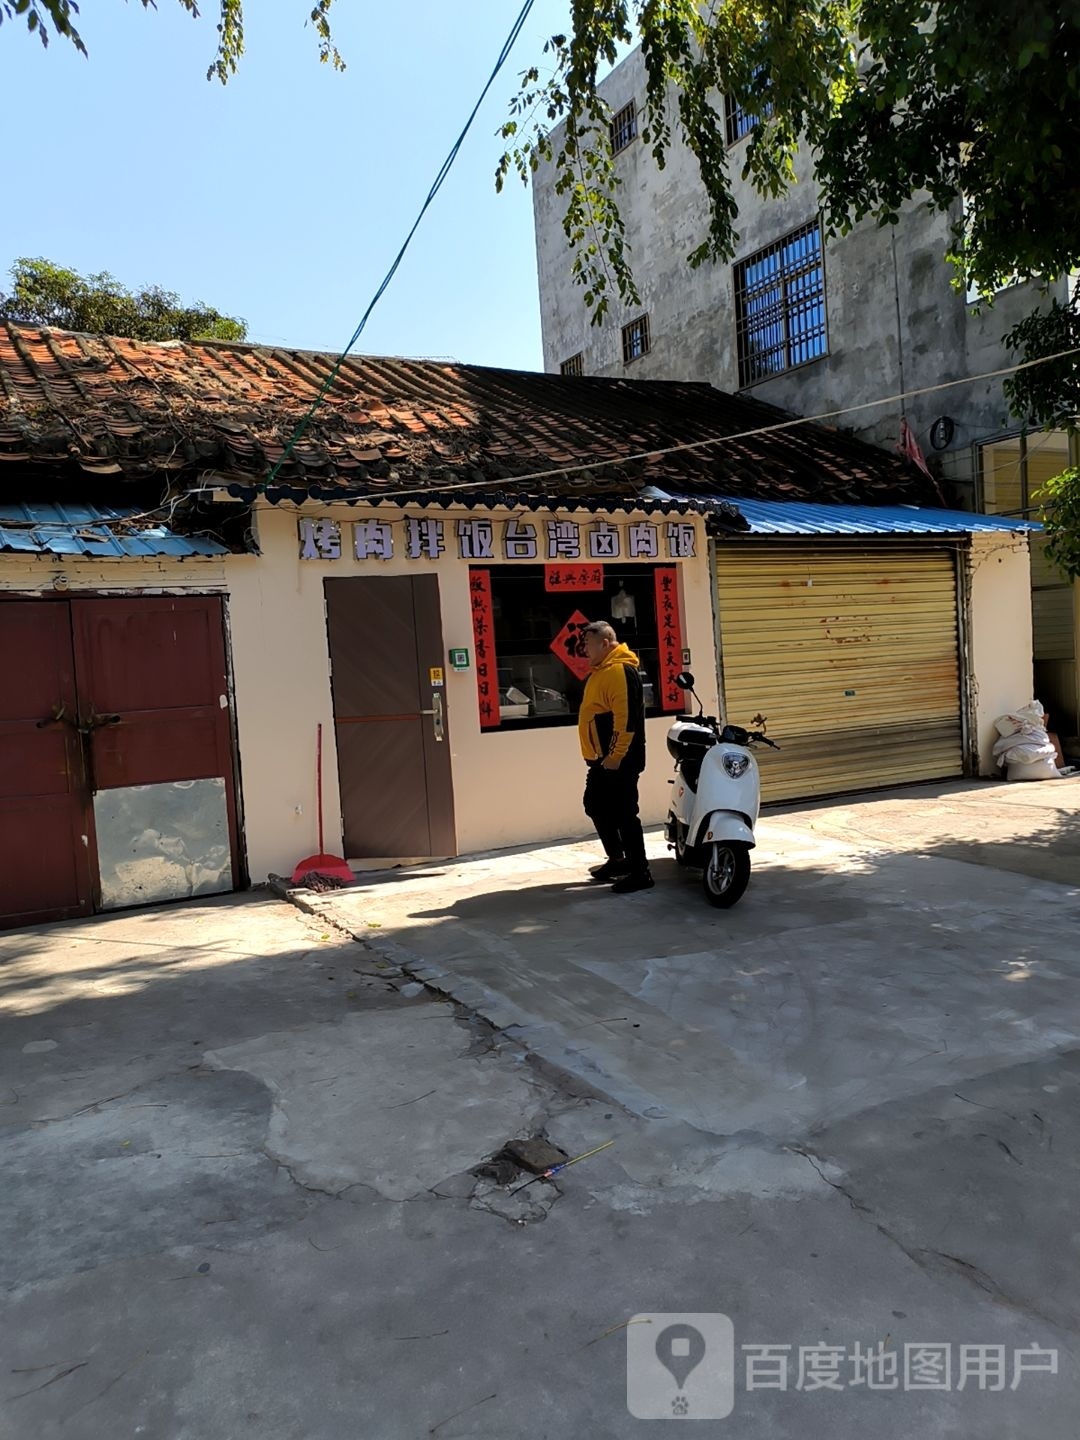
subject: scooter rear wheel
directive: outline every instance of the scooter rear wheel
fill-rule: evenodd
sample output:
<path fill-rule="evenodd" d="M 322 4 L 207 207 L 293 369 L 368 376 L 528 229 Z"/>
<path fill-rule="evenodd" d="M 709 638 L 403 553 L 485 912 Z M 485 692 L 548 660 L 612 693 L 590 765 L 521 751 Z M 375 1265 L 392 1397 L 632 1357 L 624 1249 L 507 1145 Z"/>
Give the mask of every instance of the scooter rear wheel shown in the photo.
<path fill-rule="evenodd" d="M 706 900 L 712 905 L 719 908 L 729 908 L 736 904 L 746 891 L 750 879 L 751 869 L 749 849 L 746 845 L 733 842 L 722 842 L 709 845 L 703 876 L 703 889 Z"/>

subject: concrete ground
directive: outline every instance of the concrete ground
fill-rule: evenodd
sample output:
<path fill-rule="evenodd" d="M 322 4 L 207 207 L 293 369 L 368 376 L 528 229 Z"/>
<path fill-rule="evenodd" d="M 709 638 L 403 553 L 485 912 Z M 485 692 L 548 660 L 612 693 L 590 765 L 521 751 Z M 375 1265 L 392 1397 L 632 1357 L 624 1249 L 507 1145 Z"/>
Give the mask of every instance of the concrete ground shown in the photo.
<path fill-rule="evenodd" d="M 626 1412 L 626 1364 L 628 1321 L 640 1313 L 726 1313 L 735 1324 L 734 1415 L 698 1425 L 701 1434 L 846 1440 L 864 1436 L 1072 1439 L 1080 1406 L 1077 1191 L 1080 1126 L 1079 782 L 1042 785 L 929 788 L 765 816 L 751 891 L 731 913 L 706 907 L 695 874 L 679 872 L 655 838 L 657 889 L 622 899 L 581 881 L 594 847 L 570 844 L 366 878 L 352 891 L 306 901 L 313 913 L 249 896 L 0 936 L 0 1217 L 5 1294 L 0 1434 L 20 1440 L 145 1436 L 152 1440 L 407 1440 L 411 1437 L 617 1437 L 666 1433 Z M 614 1139 L 614 1146 L 520 1195 L 469 1172 L 510 1138 L 544 1134 L 572 1155 Z M 904 1388 L 905 1345 L 951 1345 L 949 1389 Z M 766 1389 L 747 1369 L 750 1345 L 789 1346 L 786 1386 Z M 897 1388 L 859 1384 L 855 1346 L 895 1358 Z M 1056 1349 L 1059 1372 L 1016 1375 L 1016 1350 Z M 717 1354 L 712 1351 L 684 1387 L 692 1415 Z M 814 1386 L 809 1363 L 839 1352 L 833 1382 Z M 1006 1375 L 964 1378 L 961 1370 L 1005 1356 Z"/>

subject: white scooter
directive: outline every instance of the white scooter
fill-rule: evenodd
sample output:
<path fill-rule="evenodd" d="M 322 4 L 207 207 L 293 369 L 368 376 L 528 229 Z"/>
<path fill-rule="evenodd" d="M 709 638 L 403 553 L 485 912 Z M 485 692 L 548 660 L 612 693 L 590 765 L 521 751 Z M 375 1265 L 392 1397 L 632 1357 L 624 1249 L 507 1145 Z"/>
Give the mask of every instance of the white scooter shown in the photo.
<path fill-rule="evenodd" d="M 673 798 L 667 821 L 667 838 L 679 864 L 703 869 L 704 896 L 714 907 L 729 908 L 738 902 L 750 882 L 750 851 L 755 845 L 754 831 L 760 807 L 760 776 L 751 748 L 759 742 L 780 749 L 762 730 L 750 731 L 735 725 L 720 725 L 717 719 L 706 716 L 694 689 L 694 675 L 684 671 L 675 682 L 699 702 L 697 718 L 676 721 L 668 731 L 667 746 L 676 763 Z M 762 716 L 754 719 L 764 727 Z"/>

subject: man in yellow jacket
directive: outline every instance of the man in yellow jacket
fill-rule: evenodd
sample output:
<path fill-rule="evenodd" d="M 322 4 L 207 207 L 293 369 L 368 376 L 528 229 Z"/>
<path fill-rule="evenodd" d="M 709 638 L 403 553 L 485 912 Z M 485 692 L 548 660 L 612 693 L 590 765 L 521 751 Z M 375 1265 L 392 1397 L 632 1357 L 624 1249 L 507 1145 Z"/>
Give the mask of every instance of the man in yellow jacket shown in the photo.
<path fill-rule="evenodd" d="M 592 667 L 585 686 L 578 719 L 580 747 L 588 768 L 583 807 L 594 825 L 608 860 L 590 873 L 597 882 L 614 881 L 613 890 L 621 894 L 653 888 L 639 815 L 638 781 L 645 764 L 644 704 L 638 657 L 624 644 L 620 644 L 610 623 L 596 621 L 584 630 L 584 648 Z"/>

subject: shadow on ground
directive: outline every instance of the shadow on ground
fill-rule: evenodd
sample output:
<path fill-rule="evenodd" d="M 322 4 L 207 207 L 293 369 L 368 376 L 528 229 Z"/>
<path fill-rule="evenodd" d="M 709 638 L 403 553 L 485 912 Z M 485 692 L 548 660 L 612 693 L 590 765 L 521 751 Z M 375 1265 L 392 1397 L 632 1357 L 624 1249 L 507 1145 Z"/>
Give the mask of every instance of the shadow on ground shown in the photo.
<path fill-rule="evenodd" d="M 945 1440 L 1073 1439 L 1077 1403 L 1076 1206 L 1079 1088 L 1077 823 L 1062 788 L 1052 817 L 1034 797 L 938 791 L 765 815 L 752 889 L 731 913 L 707 908 L 696 876 L 659 857 L 656 890 L 621 899 L 581 881 L 593 850 L 574 844 L 404 871 L 319 902 L 315 918 L 249 899 L 179 907 L 0 938 L 0 1116 L 9 1364 L 0 1391 L 7 1434 L 53 1440 L 136 1434 L 148 1440 L 329 1440 L 588 1435 L 597 1440 L 626 1436 L 624 1326 L 637 1311 L 729 1313 L 739 1342 L 794 1346 L 788 1390 L 747 1395 L 740 1375 L 732 1424 L 742 1440 Z M 1001 1392 L 795 1394 L 796 1347 L 920 1342 L 1058 1346 L 1062 1371 Z M 561 1179 L 541 1225 L 478 1198 L 468 1173 L 430 1184 L 431 1153 L 480 1154 L 537 1116 L 568 1154 L 617 1142 Z M 400 965 L 505 1030 L 495 1054 L 491 1029 L 423 996 L 409 1002 L 395 991 Z"/>

